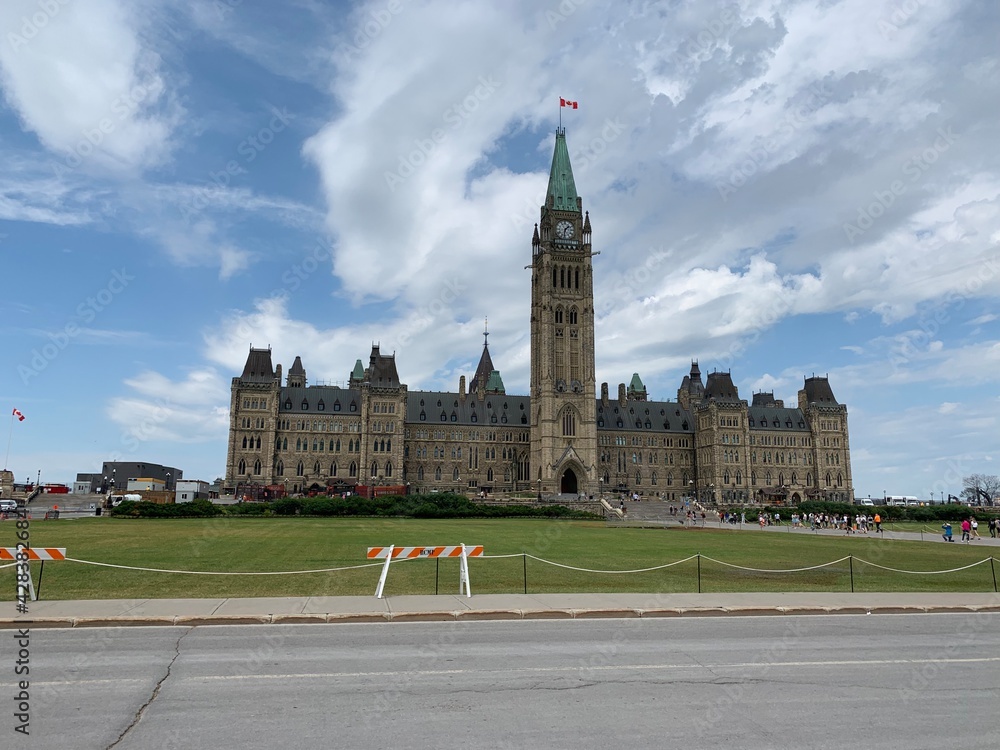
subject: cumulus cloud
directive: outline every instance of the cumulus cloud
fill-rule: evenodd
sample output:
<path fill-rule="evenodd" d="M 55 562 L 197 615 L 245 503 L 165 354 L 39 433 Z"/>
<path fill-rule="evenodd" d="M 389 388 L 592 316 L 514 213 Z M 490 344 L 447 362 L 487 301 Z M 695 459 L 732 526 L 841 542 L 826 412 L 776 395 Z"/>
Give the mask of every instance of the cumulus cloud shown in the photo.
<path fill-rule="evenodd" d="M 170 95 L 157 53 L 143 43 L 134 7 L 115 0 L 92 0 L 88 2 L 9 0 L 0 6 L 0 27 L 9 30 L 0 49 L 0 76 L 6 101 L 19 116 L 25 129 L 34 133 L 42 144 L 56 156 L 56 165 L 67 170 L 81 168 L 133 172 L 162 162 L 171 148 L 170 135 L 182 111 Z"/>
<path fill-rule="evenodd" d="M 408 6 L 360 48 L 350 43 L 376 6 L 363 7 L 337 47 L 331 90 L 343 108 L 304 148 L 319 170 L 327 201 L 327 223 L 338 244 L 332 267 L 360 304 L 369 297 L 391 300 L 392 317 L 432 301 L 442 279 L 452 275 L 468 292 L 450 303 L 422 344 L 434 348 L 442 365 L 455 357 L 456 330 L 487 313 L 495 320 L 495 332 L 513 345 L 499 359 L 525 387 L 528 236 L 543 194 L 551 142 L 544 119 L 556 96 L 579 90 L 582 107 L 569 126 L 577 183 L 594 223 L 599 368 L 624 373 L 638 359 L 655 377 L 698 355 L 733 362 L 765 331 L 791 315 L 874 310 L 889 322 L 907 318 L 922 301 L 958 295 L 970 299 L 1000 292 L 1000 281 L 992 271 L 1000 185 L 989 177 L 996 165 L 987 130 L 978 127 L 985 110 L 997 110 L 972 88 L 990 84 L 979 55 L 987 49 L 987 34 L 970 28 L 971 14 L 961 1 L 933 4 L 902 20 L 862 0 L 837 3 L 764 2 L 718 7 L 688 2 L 672 9 L 668 28 L 655 23 L 662 8 L 586 3 L 554 28 L 516 3 L 471 15 L 441 1 Z M 529 138 L 531 171 L 514 174 L 502 157 Z M 962 26 L 964 42 L 938 35 L 941 25 Z M 424 41 L 416 54 L 404 42 L 415 33 Z M 953 73 L 959 85 L 947 90 L 938 81 Z M 483 48 L 476 40 L 487 34 L 500 42 Z M 891 204 L 870 208 L 888 190 Z"/>

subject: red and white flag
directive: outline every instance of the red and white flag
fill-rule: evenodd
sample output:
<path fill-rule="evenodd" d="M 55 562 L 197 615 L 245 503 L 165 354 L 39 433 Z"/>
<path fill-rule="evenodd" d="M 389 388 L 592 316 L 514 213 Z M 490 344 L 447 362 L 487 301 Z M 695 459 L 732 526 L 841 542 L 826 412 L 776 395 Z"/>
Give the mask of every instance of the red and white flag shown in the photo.
<path fill-rule="evenodd" d="M 12 414 L 14 416 L 18 418 L 18 421 L 24 421 L 25 417 L 18 409 L 14 408 Z"/>
<path fill-rule="evenodd" d="M 578 109 L 578 101 L 571 101 L 560 97 L 560 107 L 569 107 L 573 109 Z"/>

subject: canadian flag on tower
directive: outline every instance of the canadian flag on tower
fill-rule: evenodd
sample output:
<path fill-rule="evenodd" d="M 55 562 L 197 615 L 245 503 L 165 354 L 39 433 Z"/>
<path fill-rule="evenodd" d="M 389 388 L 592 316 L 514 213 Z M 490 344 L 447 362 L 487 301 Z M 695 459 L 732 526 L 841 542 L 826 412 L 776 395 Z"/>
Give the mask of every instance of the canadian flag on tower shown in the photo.
<path fill-rule="evenodd" d="M 24 421 L 25 417 L 18 409 L 14 408 L 12 414 L 14 416 L 18 418 L 18 421 Z"/>
<path fill-rule="evenodd" d="M 575 110 L 578 109 L 578 101 L 571 101 L 560 97 L 560 107 L 569 107 Z"/>

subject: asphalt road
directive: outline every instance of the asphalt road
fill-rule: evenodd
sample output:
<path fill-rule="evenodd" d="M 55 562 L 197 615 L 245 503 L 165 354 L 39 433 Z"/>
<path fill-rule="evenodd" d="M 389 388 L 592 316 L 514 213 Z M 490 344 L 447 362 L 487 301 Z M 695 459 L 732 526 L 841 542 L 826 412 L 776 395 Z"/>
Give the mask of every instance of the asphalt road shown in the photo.
<path fill-rule="evenodd" d="M 15 631 L 2 631 L 0 747 L 60 748 L 350 748 L 661 748 L 762 750 L 766 748 L 994 748 L 1000 683 L 1000 614 L 972 615 L 801 616 L 338 625 L 151 627 L 74 630 L 37 630 L 30 632 L 30 738 L 13 732 Z"/>

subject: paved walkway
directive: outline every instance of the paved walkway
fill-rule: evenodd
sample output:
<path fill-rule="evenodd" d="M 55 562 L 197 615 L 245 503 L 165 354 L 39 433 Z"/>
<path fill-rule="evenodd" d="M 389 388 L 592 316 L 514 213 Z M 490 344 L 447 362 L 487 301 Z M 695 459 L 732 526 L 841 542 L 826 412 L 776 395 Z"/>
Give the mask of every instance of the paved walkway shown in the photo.
<path fill-rule="evenodd" d="M 626 520 L 611 520 L 608 525 L 641 528 L 657 527 L 678 528 L 701 528 L 753 532 L 778 533 L 870 539 L 924 541 L 945 543 L 941 532 L 934 531 L 932 526 L 928 526 L 926 531 L 895 531 L 891 524 L 883 524 L 883 530 L 880 534 L 871 529 L 868 533 L 847 533 L 838 529 L 823 529 L 813 530 L 807 527 L 793 527 L 789 521 L 783 521 L 781 525 L 760 527 L 757 523 L 734 524 L 724 523 L 710 517 L 703 522 L 700 518 L 693 524 L 682 522 L 682 518 L 672 518 L 665 520 L 652 518 L 644 519 L 633 518 L 631 506 Z M 1000 538 L 991 538 L 986 531 L 981 532 L 983 535 L 968 542 L 961 542 L 961 531 L 957 525 L 953 525 L 953 544 L 988 547 L 1000 547 Z"/>
<path fill-rule="evenodd" d="M 776 615 L 879 614 L 943 612 L 1000 612 L 1000 595 L 993 593 L 789 593 L 657 594 L 516 594 L 395 596 L 378 599 L 372 596 L 257 598 L 93 600 L 81 601 L 41 601 L 29 603 L 29 614 L 17 616 L 14 602 L 0 602 L 0 628 L 47 627 L 91 627 L 137 625 L 182 625 L 405 622 L 420 621 L 467 621 L 493 619 L 549 619 Z"/>

